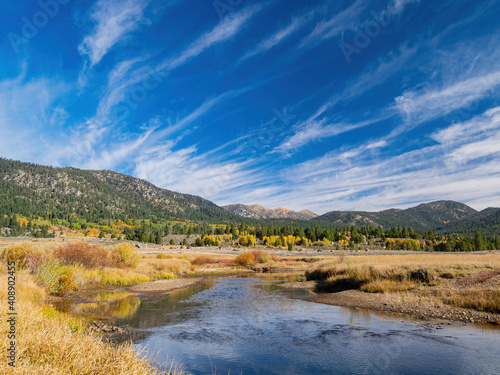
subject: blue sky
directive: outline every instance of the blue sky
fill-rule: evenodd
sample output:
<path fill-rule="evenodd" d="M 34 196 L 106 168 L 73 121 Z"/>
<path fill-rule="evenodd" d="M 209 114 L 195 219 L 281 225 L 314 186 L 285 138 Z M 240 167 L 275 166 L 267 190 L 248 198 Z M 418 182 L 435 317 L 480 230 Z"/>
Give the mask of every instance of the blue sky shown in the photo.
<path fill-rule="evenodd" d="M 477 209 L 500 205 L 500 3 L 496 1 L 358 0 L 354 1 L 244 0 L 45 0 L 1 3 L 0 44 L 0 156 L 45 165 L 114 170 L 147 180 L 162 188 L 203 196 L 220 205 L 238 203 L 311 210 L 320 214 L 333 210 L 378 210 L 393 207 L 403 208 L 434 200 L 449 199 L 464 202 Z"/>

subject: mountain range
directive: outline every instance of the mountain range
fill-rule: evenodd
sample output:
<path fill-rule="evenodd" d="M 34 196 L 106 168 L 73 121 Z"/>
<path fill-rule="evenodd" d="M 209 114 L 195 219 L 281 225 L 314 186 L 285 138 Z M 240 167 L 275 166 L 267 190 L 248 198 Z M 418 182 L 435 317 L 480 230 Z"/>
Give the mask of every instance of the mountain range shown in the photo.
<path fill-rule="evenodd" d="M 440 231 L 443 230 L 453 230 L 459 224 L 465 228 L 467 224 L 472 218 L 481 217 L 487 218 L 492 214 L 500 209 L 490 208 L 480 212 L 462 203 L 442 200 L 421 204 L 417 206 L 406 209 L 390 209 L 377 212 L 355 211 L 331 211 L 314 219 L 314 221 L 342 225 L 351 225 L 360 226 L 367 225 L 389 227 L 398 225 L 405 226 L 410 226 L 416 230 L 423 231 L 431 229 Z M 489 224 L 489 218 L 482 224 Z"/>
<path fill-rule="evenodd" d="M 82 170 L 70 167 L 58 168 L 4 159 L 0 159 L 0 214 L 43 215 L 51 213 L 52 217 L 66 217 L 75 214 L 88 220 L 103 218 L 148 218 L 155 216 L 160 218 L 212 222 L 239 222 L 243 221 L 254 224 L 258 221 L 270 223 L 274 220 L 278 222 L 305 226 L 317 223 L 325 227 L 358 226 L 369 225 L 387 228 L 398 225 L 409 226 L 418 231 L 434 230 L 433 231 L 470 233 L 480 229 L 486 233 L 500 233 L 500 208 L 489 208 L 478 211 L 462 203 L 451 201 L 437 201 L 423 204 L 406 209 L 390 209 L 377 212 L 359 211 L 331 211 L 319 216 L 308 210 L 296 211 L 284 208 L 269 209 L 259 205 L 249 205 L 237 204 L 220 207 L 212 202 L 200 197 L 159 188 L 147 181 L 112 171 Z"/>
<path fill-rule="evenodd" d="M 307 220 L 312 219 L 319 216 L 318 215 L 306 209 L 298 212 L 294 211 L 290 209 L 280 207 L 273 209 L 269 209 L 257 204 L 251 205 L 235 204 L 230 205 L 222 206 L 224 209 L 233 214 L 248 218 L 260 219 L 273 218 L 278 218 L 300 220 Z"/>

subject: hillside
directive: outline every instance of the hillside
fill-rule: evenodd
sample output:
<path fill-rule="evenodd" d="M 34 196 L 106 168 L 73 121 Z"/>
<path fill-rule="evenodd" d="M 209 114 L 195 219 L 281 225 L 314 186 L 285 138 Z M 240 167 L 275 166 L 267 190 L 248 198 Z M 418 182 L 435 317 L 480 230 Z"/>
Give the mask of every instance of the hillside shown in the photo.
<path fill-rule="evenodd" d="M 16 214 L 46 216 L 49 211 L 52 217 L 60 216 L 65 217 L 74 214 L 87 219 L 104 218 L 140 218 L 154 216 L 171 219 L 205 220 L 214 222 L 235 219 L 233 215 L 211 202 L 200 197 L 161 189 L 146 181 L 111 171 L 103 171 L 81 170 L 73 168 L 56 168 L 15 161 L 0 159 L 0 214 L 18 213 Z"/>
<path fill-rule="evenodd" d="M 385 228 L 398 225 L 405 226 L 410 226 L 415 230 L 425 231 L 430 229 L 435 230 L 453 229 L 452 224 L 470 217 L 478 212 L 467 205 L 458 202 L 450 201 L 437 201 L 419 205 L 406 209 L 391 209 L 378 212 L 350 211 L 332 211 L 313 219 L 314 222 L 332 224 L 337 226 L 348 225 L 362 226 L 366 225 L 381 226 Z"/>
<path fill-rule="evenodd" d="M 464 218 L 452 221 L 443 227 L 443 230 L 447 232 L 460 232 L 469 235 L 473 235 L 476 230 L 480 230 L 485 234 L 492 235 L 500 233 L 500 208 L 491 207 L 478 212 L 477 212 Z"/>
<path fill-rule="evenodd" d="M 314 218 L 319 216 L 308 210 L 304 210 L 297 212 L 290 209 L 280 207 L 273 209 L 269 209 L 258 204 L 252 205 L 234 204 L 232 205 L 227 205 L 222 207 L 232 214 L 247 218 L 260 219 L 267 219 L 271 218 L 280 219 L 307 220 Z"/>

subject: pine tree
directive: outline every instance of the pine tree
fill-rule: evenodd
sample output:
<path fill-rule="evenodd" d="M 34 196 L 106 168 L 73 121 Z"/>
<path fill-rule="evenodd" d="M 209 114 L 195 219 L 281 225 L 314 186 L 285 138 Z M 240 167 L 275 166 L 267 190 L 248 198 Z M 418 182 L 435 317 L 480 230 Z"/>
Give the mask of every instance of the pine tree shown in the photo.
<path fill-rule="evenodd" d="M 475 236 L 475 249 L 476 251 L 480 251 L 481 250 L 483 245 L 482 242 L 482 236 L 480 232 L 481 231 L 476 231 Z"/>

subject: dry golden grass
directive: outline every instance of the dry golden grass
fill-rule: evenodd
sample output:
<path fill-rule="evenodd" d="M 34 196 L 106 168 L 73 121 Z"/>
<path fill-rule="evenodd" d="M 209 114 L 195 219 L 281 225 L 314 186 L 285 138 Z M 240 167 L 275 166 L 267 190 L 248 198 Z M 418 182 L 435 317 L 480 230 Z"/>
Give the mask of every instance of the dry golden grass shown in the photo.
<path fill-rule="evenodd" d="M 330 258 L 319 262 L 305 273 L 308 280 L 321 280 L 325 282 L 324 288 L 328 291 L 336 291 L 344 289 L 359 289 L 364 292 L 375 293 L 394 293 L 412 291 L 413 298 L 427 297 L 438 303 L 443 303 L 460 307 L 496 313 L 500 313 L 500 253 L 476 254 L 417 254 L 357 256 L 347 258 L 343 257 Z M 417 280 L 412 272 L 426 270 L 428 276 L 426 280 Z"/>
<path fill-rule="evenodd" d="M 114 347 L 103 342 L 100 338 L 84 334 L 78 322 L 71 318 L 41 304 L 45 292 L 37 285 L 27 273 L 18 273 L 17 308 L 18 313 L 16 344 L 17 352 L 15 369 L 9 366 L 4 359 L 0 363 L 0 374 L 104 374 L 108 375 L 127 374 L 160 374 L 159 370 L 137 356 L 131 345 L 122 345 L 118 347 Z M 6 316 L 7 308 L 5 288 L 1 288 L 0 297 L 0 315 Z M 3 323 L 0 327 L 0 337 L 7 337 L 7 325 Z M 7 340 L 0 340 L 0 349 L 2 353 L 7 353 Z M 173 370 L 162 373 L 175 375 L 183 373 Z M 7 281 L 5 276 L 0 276 L 1 285 L 6 285 Z"/>
<path fill-rule="evenodd" d="M 500 313 L 500 292 L 497 290 L 480 290 L 458 291 L 455 293 L 451 293 L 449 291 L 444 291 L 441 297 L 444 303 L 459 307 L 468 308 L 481 311 L 496 313 Z"/>
<path fill-rule="evenodd" d="M 28 266 L 29 257 L 34 254 L 38 255 L 43 252 L 43 249 L 30 242 L 24 242 L 11 245 L 2 249 L 0 253 L 0 261 L 6 262 L 15 261 L 20 269 Z"/>
<path fill-rule="evenodd" d="M 174 256 L 170 254 L 160 253 L 155 257 L 158 259 L 173 259 L 174 257 Z"/>
<path fill-rule="evenodd" d="M 190 268 L 191 264 L 188 260 L 182 259 L 147 259 L 143 259 L 137 269 L 141 272 L 146 273 L 151 272 L 152 269 L 159 271 L 166 271 L 170 272 L 177 273 L 187 272 Z"/>
<path fill-rule="evenodd" d="M 433 253 L 411 254 L 406 254 L 402 251 L 401 255 L 366 255 L 346 257 L 342 263 L 357 264 L 362 264 L 386 266 L 401 266 L 411 268 L 445 268 L 449 267 L 458 268 L 462 267 L 467 269 L 474 268 L 500 268 L 500 253 L 477 254 L 469 253 Z M 317 263 L 317 267 L 340 263 L 340 257 L 335 257 L 332 259 L 327 259 Z"/>

